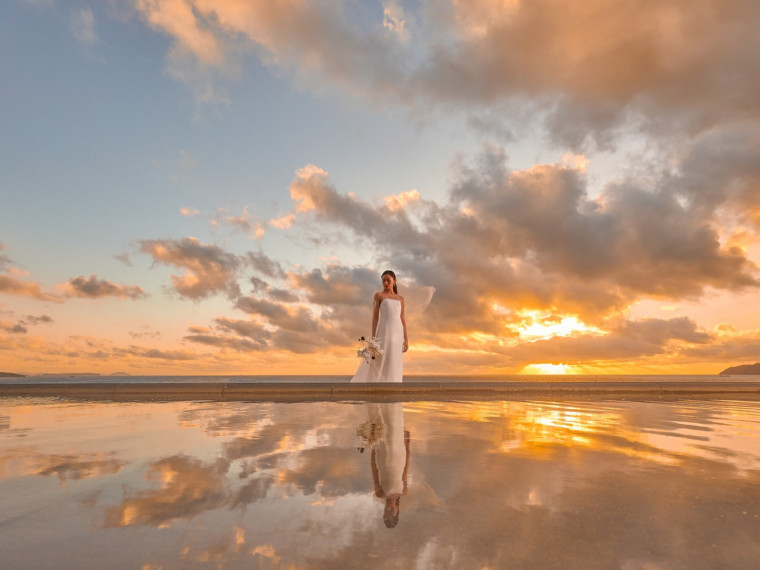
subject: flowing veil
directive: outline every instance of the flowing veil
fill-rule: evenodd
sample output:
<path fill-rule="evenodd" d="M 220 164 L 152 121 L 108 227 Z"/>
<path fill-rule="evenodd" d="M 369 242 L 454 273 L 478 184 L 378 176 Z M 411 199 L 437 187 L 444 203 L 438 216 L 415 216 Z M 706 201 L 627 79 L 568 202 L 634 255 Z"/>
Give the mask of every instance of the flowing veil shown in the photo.
<path fill-rule="evenodd" d="M 405 315 L 408 317 L 417 317 L 423 313 L 431 301 L 436 289 L 431 286 L 422 285 L 410 280 L 397 280 L 397 284 L 398 294 L 404 298 L 405 304 Z"/>

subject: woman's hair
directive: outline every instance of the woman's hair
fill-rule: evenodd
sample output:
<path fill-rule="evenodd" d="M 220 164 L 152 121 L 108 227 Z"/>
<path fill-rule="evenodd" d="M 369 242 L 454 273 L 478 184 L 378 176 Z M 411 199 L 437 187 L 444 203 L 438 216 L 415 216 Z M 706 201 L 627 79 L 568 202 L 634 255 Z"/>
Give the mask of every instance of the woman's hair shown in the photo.
<path fill-rule="evenodd" d="M 381 274 L 381 278 L 386 275 L 391 275 L 394 281 L 393 286 L 393 290 L 395 294 L 398 294 L 396 279 L 397 279 L 395 274 L 394 271 L 390 270 L 386 270 Z"/>
<path fill-rule="evenodd" d="M 383 520 L 386 527 L 390 529 L 396 527 L 398 523 L 400 512 L 400 497 L 386 497 L 386 505 L 383 516 Z M 395 506 L 394 510 L 389 509 L 390 504 Z"/>

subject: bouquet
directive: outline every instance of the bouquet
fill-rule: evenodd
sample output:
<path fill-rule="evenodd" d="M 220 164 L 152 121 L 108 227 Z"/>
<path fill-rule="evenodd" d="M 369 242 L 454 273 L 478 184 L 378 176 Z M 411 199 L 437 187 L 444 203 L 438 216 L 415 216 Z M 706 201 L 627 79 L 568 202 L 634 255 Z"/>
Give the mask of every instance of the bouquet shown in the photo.
<path fill-rule="evenodd" d="M 357 350 L 357 356 L 363 358 L 368 363 L 383 355 L 383 350 L 380 346 L 375 336 L 367 339 L 363 336 L 358 340 L 363 343 L 363 347 Z"/>

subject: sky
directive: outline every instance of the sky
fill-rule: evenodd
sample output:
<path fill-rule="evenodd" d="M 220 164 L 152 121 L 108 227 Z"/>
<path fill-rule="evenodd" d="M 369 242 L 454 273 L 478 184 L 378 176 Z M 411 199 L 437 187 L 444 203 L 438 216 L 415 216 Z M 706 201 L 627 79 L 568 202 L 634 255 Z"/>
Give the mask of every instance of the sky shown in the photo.
<path fill-rule="evenodd" d="M 435 287 L 436 293 L 424 314 L 410 306 L 407 374 L 715 374 L 729 366 L 760 361 L 760 77 L 760 5 L 753 0 L 532 0 L 313 1 L 299 0 L 11 0 L 0 7 L 0 371 L 21 373 L 238 374 L 353 374 L 358 337 L 370 333 L 371 298 L 383 269 L 394 269 L 403 282 Z"/>

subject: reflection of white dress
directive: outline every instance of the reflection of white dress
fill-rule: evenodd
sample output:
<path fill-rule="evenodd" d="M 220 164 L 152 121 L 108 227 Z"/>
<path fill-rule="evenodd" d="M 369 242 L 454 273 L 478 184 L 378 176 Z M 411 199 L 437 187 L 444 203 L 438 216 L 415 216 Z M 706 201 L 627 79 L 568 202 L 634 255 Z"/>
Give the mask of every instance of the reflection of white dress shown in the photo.
<path fill-rule="evenodd" d="M 403 382 L 403 350 L 404 334 L 401 319 L 401 300 L 385 298 L 380 302 L 378 323 L 376 333 L 379 345 L 383 350 L 383 355 L 369 362 L 362 361 L 351 382 Z"/>
<path fill-rule="evenodd" d="M 368 404 L 369 419 L 371 423 L 381 427 L 382 438 L 376 447 L 379 485 L 386 495 L 396 494 L 400 495 L 404 493 L 404 472 L 407 460 L 406 449 L 406 444 L 404 440 L 404 416 L 403 405 L 400 401 L 395 403 Z"/>

